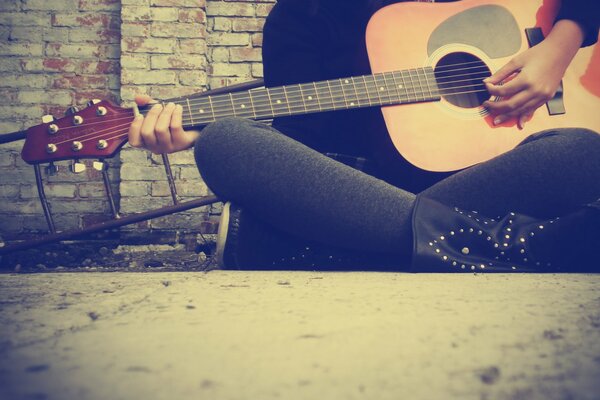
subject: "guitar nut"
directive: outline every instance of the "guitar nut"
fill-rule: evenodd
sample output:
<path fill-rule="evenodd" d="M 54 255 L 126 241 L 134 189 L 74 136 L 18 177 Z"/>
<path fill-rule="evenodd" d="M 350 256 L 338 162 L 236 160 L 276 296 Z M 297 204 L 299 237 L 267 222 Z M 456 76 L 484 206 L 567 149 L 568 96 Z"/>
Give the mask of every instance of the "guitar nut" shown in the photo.
<path fill-rule="evenodd" d="M 50 154 L 55 153 L 57 150 L 57 146 L 55 144 L 49 143 L 51 144 L 47 144 L 46 148 L 46 152 Z"/>
<path fill-rule="evenodd" d="M 83 148 L 83 144 L 81 142 L 77 141 L 73 141 L 71 147 L 73 151 L 79 151 Z"/>
<path fill-rule="evenodd" d="M 81 116 L 77 115 L 73 117 L 73 121 L 72 119 L 74 125 L 81 125 L 83 122 L 83 118 Z"/>
<path fill-rule="evenodd" d="M 107 114 L 107 109 L 105 107 L 101 106 L 96 110 L 96 115 L 99 116 L 103 116 Z"/>
<path fill-rule="evenodd" d="M 107 141 L 102 139 L 98 141 L 96 147 L 100 150 L 106 149 L 108 146 L 108 145 Z"/>

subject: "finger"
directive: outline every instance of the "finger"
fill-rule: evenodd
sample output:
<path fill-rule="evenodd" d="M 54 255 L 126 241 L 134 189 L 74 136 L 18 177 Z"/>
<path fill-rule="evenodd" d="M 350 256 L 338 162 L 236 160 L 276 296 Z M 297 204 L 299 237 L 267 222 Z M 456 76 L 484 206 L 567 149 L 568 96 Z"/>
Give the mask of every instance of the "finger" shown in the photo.
<path fill-rule="evenodd" d="M 143 147 L 144 143 L 141 137 L 140 130 L 144 119 L 143 115 L 137 115 L 134 119 L 130 126 L 128 133 L 128 141 L 132 147 Z"/>
<path fill-rule="evenodd" d="M 154 130 L 157 141 L 158 146 L 165 152 L 169 152 L 171 150 L 172 142 L 170 129 L 170 125 L 173 112 L 175 108 L 175 103 L 168 103 L 164 108 L 158 117 Z"/>
<path fill-rule="evenodd" d="M 135 100 L 136 104 L 141 105 L 139 106 L 144 105 L 155 101 L 149 96 L 144 94 L 140 94 L 135 96 Z"/>
<path fill-rule="evenodd" d="M 517 75 L 515 78 L 506 83 L 502 85 L 493 85 L 489 83 L 486 83 L 486 88 L 492 96 L 505 97 L 509 97 L 515 95 L 515 94 L 524 90 L 528 87 L 526 80 L 523 76 Z"/>
<path fill-rule="evenodd" d="M 525 123 L 527 123 L 533 116 L 534 111 L 526 111 L 525 113 L 521 115 L 518 119 L 518 124 L 517 122 L 518 127 L 520 130 L 524 129 Z"/>
<path fill-rule="evenodd" d="M 187 143 L 187 137 L 186 133 L 183 128 L 182 117 L 183 109 L 181 105 L 177 105 L 174 110 L 171 118 L 170 127 L 171 138 L 173 145 L 177 149 L 181 149 L 186 147 Z"/>
<path fill-rule="evenodd" d="M 483 80 L 485 83 L 489 83 L 493 85 L 496 85 L 509 77 L 513 74 L 519 72 L 522 67 L 516 59 L 512 59 L 511 61 L 506 64 L 501 68 L 489 77 Z"/>
<path fill-rule="evenodd" d="M 512 113 L 516 111 L 521 111 L 523 105 L 530 101 L 530 95 L 525 92 L 520 92 L 514 96 L 504 100 L 493 102 L 488 102 L 484 103 L 487 108 L 492 114 L 500 116 L 500 115 Z"/>
<path fill-rule="evenodd" d="M 525 114 L 531 111 L 535 111 L 539 106 L 543 104 L 542 102 L 541 102 L 537 99 L 533 99 L 523 104 L 517 108 L 504 114 L 503 115 L 509 118 L 513 117 L 517 118 L 524 114 Z"/>
<path fill-rule="evenodd" d="M 155 128 L 156 122 L 163 108 L 161 104 L 155 104 L 146 115 L 142 124 L 141 130 L 140 130 L 142 139 L 144 142 L 145 146 L 148 150 L 155 151 L 156 143 Z"/>

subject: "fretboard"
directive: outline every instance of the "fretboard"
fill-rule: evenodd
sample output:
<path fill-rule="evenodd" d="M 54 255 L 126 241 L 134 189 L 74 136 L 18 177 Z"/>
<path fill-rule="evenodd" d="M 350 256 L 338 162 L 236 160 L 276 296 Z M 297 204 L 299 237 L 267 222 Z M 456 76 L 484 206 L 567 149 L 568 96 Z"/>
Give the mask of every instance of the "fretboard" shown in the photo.
<path fill-rule="evenodd" d="M 186 128 L 202 126 L 226 117 L 239 117 L 257 120 L 270 119 L 275 117 L 379 106 L 435 101 L 441 99 L 432 67 L 413 69 L 314 82 L 275 87 L 254 89 L 247 91 L 207 96 L 195 96 L 172 99 L 164 102 L 171 101 L 183 107 L 183 123 Z"/>

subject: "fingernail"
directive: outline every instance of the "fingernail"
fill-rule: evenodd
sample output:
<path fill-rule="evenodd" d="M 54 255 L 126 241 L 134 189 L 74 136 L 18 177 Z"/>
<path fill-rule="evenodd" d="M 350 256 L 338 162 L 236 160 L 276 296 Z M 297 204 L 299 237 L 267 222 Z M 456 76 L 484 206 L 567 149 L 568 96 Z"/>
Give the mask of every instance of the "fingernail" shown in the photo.
<path fill-rule="evenodd" d="M 134 120 L 137 121 L 138 121 L 144 118 L 145 117 L 141 114 L 139 114 L 135 116 Z"/>
<path fill-rule="evenodd" d="M 498 125 L 501 124 L 506 121 L 506 117 L 501 116 L 494 118 L 494 125 Z"/>

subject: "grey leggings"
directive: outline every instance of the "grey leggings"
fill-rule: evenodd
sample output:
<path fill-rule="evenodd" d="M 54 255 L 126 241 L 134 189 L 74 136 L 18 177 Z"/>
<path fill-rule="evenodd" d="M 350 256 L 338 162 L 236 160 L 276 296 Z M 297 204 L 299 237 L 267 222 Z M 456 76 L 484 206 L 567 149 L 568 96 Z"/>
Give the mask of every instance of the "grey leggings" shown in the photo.
<path fill-rule="evenodd" d="M 412 247 L 411 216 L 415 195 L 329 158 L 261 123 L 233 118 L 220 121 L 206 127 L 196 144 L 195 153 L 197 165 L 205 181 L 214 193 L 247 209 L 258 219 L 276 229 L 302 239 L 312 240 L 330 246 L 391 254 L 409 254 Z M 565 129 L 533 135 L 513 150 L 486 162 L 458 172 L 438 182 L 424 191 L 429 196 L 449 205 L 471 210 L 493 217 L 513 211 L 541 217 L 557 216 L 600 197 L 600 135 L 584 129 Z"/>

